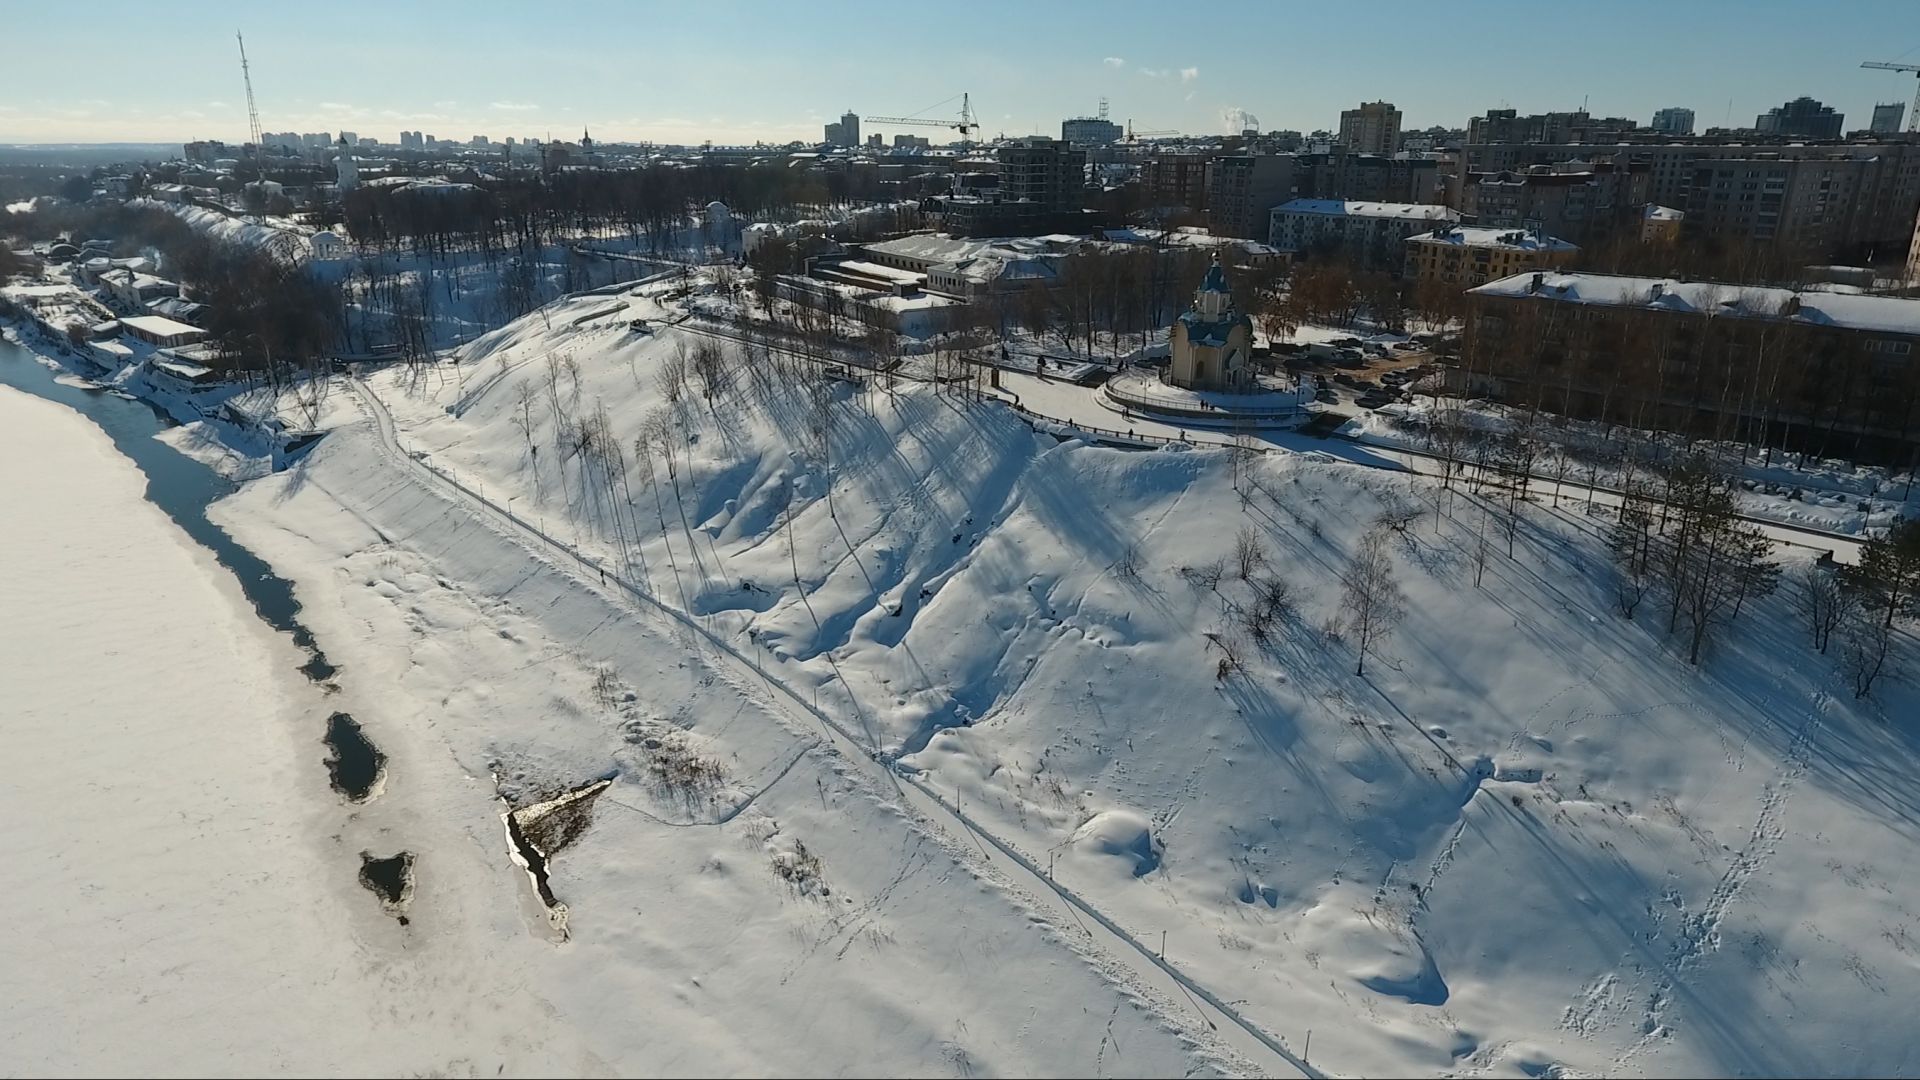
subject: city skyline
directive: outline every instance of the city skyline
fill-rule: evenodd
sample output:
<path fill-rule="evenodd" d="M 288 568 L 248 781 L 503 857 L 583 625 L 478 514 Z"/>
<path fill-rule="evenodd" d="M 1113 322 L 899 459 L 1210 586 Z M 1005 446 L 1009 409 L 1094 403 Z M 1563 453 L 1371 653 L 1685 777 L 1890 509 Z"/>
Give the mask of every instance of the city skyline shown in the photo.
<path fill-rule="evenodd" d="M 1341 109 L 1383 98 L 1402 109 L 1405 130 L 1458 125 L 1492 107 L 1534 112 L 1580 109 L 1647 122 L 1658 107 L 1693 108 L 1699 127 L 1751 125 L 1756 114 L 1805 94 L 1845 114 L 1847 130 L 1867 128 L 1873 104 L 1911 99 L 1912 77 L 1858 68 L 1861 60 L 1912 60 L 1920 51 L 1920 15 L 1908 4 L 1876 1 L 1845 5 L 1787 36 L 1777 32 L 1788 0 L 1672 6 L 1631 0 L 1608 8 L 1609 24 L 1635 28 L 1615 49 L 1593 49 L 1591 19 L 1575 9 L 1542 9 L 1526 19 L 1531 48 L 1412 33 L 1356 44 L 1351 12 L 1227 1 L 1213 5 L 1205 25 L 1235 27 L 1233 35 L 1150 33 L 1168 14 L 1152 4 L 1028 6 L 985 0 L 968 20 L 921 18 L 876 4 L 848 4 L 825 11 L 750 2 L 714 10 L 594 3 L 572 7 L 566 24 L 581 37 L 532 40 L 525 10 L 499 4 L 394 6 L 346 0 L 327 8 L 332 22 L 354 33 L 316 32 L 308 18 L 250 5 L 176 4 L 165 21 L 146 18 L 152 9 L 118 2 L 33 16 L 41 48 L 9 58 L 18 91 L 0 99 L 0 143 L 157 142 L 246 138 L 246 108 L 232 30 L 246 32 L 261 120 L 266 131 L 354 131 L 389 143 L 409 129 L 451 140 L 545 137 L 694 144 L 811 141 L 840 113 L 950 117 L 967 91 L 986 135 L 1058 134 L 1061 119 L 1092 113 L 1104 96 L 1116 122 L 1195 135 L 1229 133 L 1251 115 L 1263 129 L 1335 129 Z M 143 43 L 166 65 L 98 64 L 76 74 L 70 58 L 97 52 L 101 26 L 138 26 Z M 1491 25 L 1511 7 L 1467 2 L 1449 11 L 1450 26 Z M 1382 25 L 1431 16 L 1411 3 L 1375 4 Z M 942 136 L 940 129 L 871 125 L 876 132 Z M 26 7 L 10 0 L 0 11 L 22 26 Z"/>

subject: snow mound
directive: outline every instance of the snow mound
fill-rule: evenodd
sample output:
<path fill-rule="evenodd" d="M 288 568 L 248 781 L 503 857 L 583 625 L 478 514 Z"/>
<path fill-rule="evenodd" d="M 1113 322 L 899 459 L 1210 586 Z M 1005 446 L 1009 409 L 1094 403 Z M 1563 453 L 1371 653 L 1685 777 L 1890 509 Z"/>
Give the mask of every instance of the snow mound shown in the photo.
<path fill-rule="evenodd" d="M 1110 860 L 1134 877 L 1144 876 L 1158 867 L 1164 846 L 1154 837 L 1149 821 L 1139 814 L 1125 810 L 1107 810 L 1095 815 L 1076 830 L 1069 842 L 1074 850 L 1082 854 Z"/>

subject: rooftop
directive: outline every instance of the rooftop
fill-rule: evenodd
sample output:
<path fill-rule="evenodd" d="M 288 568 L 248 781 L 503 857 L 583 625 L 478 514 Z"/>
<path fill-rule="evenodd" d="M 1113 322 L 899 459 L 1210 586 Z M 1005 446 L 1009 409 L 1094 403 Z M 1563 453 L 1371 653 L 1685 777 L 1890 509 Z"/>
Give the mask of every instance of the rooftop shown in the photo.
<path fill-rule="evenodd" d="M 1451 228 L 1408 237 L 1408 243 L 1421 242 L 1462 247 L 1493 248 L 1520 251 L 1574 252 L 1578 250 L 1578 246 L 1561 239 L 1519 229 L 1479 226 L 1455 226 Z"/>
<path fill-rule="evenodd" d="M 1051 253 L 1051 246 L 1038 238 L 951 238 L 942 234 L 916 234 L 864 245 L 868 253 L 936 263 L 949 263 L 977 257 L 992 251 L 1014 257 L 1041 255 Z"/>
<path fill-rule="evenodd" d="M 1442 205 L 1352 201 L 1333 199 L 1301 199 L 1290 200 L 1274 208 L 1275 213 L 1315 214 L 1329 216 L 1370 217 L 1421 220 L 1440 222 L 1458 221 L 1460 214 Z"/>
<path fill-rule="evenodd" d="M 119 320 L 122 325 L 140 332 L 157 336 L 170 336 L 187 334 L 196 335 L 205 333 L 200 328 L 157 315 L 138 315 L 124 317 Z"/>
<path fill-rule="evenodd" d="M 1543 299 L 1571 303 L 1711 315 L 1719 317 L 1788 319 L 1804 325 L 1837 327 L 1874 332 L 1920 335 L 1920 299 L 1700 282 L 1684 282 L 1668 279 L 1597 274 L 1522 273 L 1468 290 L 1472 295 Z"/>

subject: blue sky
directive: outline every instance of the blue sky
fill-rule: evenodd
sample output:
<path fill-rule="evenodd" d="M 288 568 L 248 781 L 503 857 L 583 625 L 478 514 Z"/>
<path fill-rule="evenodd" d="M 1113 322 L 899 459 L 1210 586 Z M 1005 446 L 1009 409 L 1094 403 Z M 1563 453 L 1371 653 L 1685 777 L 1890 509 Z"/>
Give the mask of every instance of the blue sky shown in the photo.
<path fill-rule="evenodd" d="M 403 127 L 447 137 L 576 135 L 587 125 L 597 138 L 737 142 L 812 138 L 845 107 L 864 114 L 910 115 L 967 90 L 989 133 L 1057 132 L 1060 118 L 1091 112 L 1105 95 L 1115 118 L 1144 128 L 1221 133 L 1232 110 L 1246 110 L 1266 129 L 1334 127 L 1339 109 L 1381 97 L 1399 104 L 1408 126 L 1455 125 L 1492 106 L 1532 111 L 1578 108 L 1646 120 L 1659 105 L 1690 105 L 1705 125 L 1750 122 L 1758 111 L 1804 93 L 1846 112 L 1849 127 L 1865 127 L 1874 101 L 1912 100 L 1914 77 L 1859 69 L 1862 59 L 1920 61 L 1920 0 L 1603 0 L 1593 3 L 1223 0 L 1191 4 L 1033 0 L 962 0 L 958 3 L 560 2 L 322 0 L 313 4 L 0 0 L 0 21 L 12 37 L 0 62 L 0 142 L 237 140 L 245 137 L 244 100 L 232 31 L 245 30 L 263 126 L 270 131 L 352 130 L 391 141 Z"/>

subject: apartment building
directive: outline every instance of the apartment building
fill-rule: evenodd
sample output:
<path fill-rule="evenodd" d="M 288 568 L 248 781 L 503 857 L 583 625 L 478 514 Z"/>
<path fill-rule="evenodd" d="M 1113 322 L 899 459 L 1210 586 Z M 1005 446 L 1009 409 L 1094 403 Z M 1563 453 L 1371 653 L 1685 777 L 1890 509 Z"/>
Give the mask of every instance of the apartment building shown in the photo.
<path fill-rule="evenodd" d="M 1213 159 L 1208 179 L 1208 223 L 1212 235 L 1265 241 L 1269 233 L 1272 208 L 1295 198 L 1300 173 L 1299 159 L 1290 154 L 1230 155 Z"/>
<path fill-rule="evenodd" d="M 1402 113 L 1390 103 L 1383 101 L 1361 103 L 1359 108 L 1341 111 L 1338 141 L 1350 151 L 1358 153 L 1390 155 L 1398 151 L 1402 119 Z"/>
<path fill-rule="evenodd" d="M 1909 463 L 1920 396 L 1920 299 L 1581 273 L 1527 272 L 1468 290 L 1469 312 L 1462 363 L 1452 376 L 1461 389 L 1510 401 L 1531 401 L 1573 415 L 1639 426 L 1795 447 L 1818 454 Z"/>
<path fill-rule="evenodd" d="M 1878 141 L 1815 145 L 1715 139 L 1672 140 L 1655 143 L 1591 143 L 1551 146 L 1511 143 L 1471 144 L 1463 149 L 1462 167 L 1465 173 L 1515 171 L 1534 164 L 1581 162 L 1645 163 L 1650 178 L 1646 201 L 1685 212 L 1689 229 L 1697 223 L 1693 207 L 1687 205 L 1701 168 L 1735 168 L 1732 162 L 1753 161 L 1756 169 L 1797 168 L 1773 163 L 1813 159 L 1853 158 L 1862 160 L 1853 201 L 1846 207 L 1838 253 L 1865 258 L 1883 252 L 1905 250 L 1911 237 L 1916 213 L 1920 213 L 1920 142 L 1905 136 Z M 1839 206 L 1828 204 L 1829 213 L 1840 213 Z"/>
<path fill-rule="evenodd" d="M 1644 164 L 1632 163 L 1618 167 L 1609 162 L 1593 165 L 1578 163 L 1530 166 L 1523 169 L 1485 173 L 1469 173 L 1461 179 L 1458 206 L 1465 220 L 1477 225 L 1537 230 L 1582 244 L 1596 242 L 1615 231 L 1636 226 L 1640 209 L 1649 201 L 1650 171 Z"/>
<path fill-rule="evenodd" d="M 1693 134 L 1695 125 L 1695 114 L 1693 109 L 1681 107 L 1669 107 L 1657 110 L 1653 115 L 1650 127 L 1653 131 L 1674 135 L 1689 136 Z"/>
<path fill-rule="evenodd" d="M 1294 199 L 1272 209 L 1268 243 L 1279 251 L 1301 256 L 1330 256 L 1341 258 L 1357 270 L 1386 272 L 1397 276 L 1405 270 L 1405 240 L 1410 236 L 1459 223 L 1459 212 L 1436 204 L 1382 203 L 1324 199 Z"/>
<path fill-rule="evenodd" d="M 1473 226 L 1455 226 L 1406 238 L 1406 264 L 1402 276 L 1410 280 L 1460 288 L 1470 288 L 1526 271 L 1556 268 L 1570 263 L 1579 253 L 1579 247 L 1561 239 L 1531 231 Z"/>
<path fill-rule="evenodd" d="M 1470 118 L 1466 142 L 1470 144 L 1506 143 L 1554 145 L 1602 139 L 1637 130 L 1637 122 L 1626 118 L 1594 118 L 1587 111 L 1553 112 L 1520 116 L 1515 109 L 1488 110 L 1484 116 Z"/>

